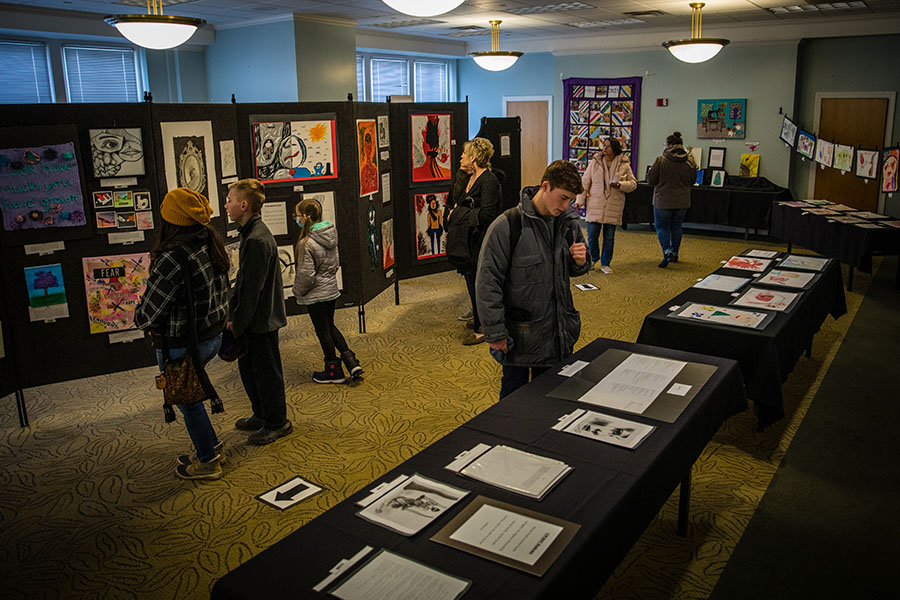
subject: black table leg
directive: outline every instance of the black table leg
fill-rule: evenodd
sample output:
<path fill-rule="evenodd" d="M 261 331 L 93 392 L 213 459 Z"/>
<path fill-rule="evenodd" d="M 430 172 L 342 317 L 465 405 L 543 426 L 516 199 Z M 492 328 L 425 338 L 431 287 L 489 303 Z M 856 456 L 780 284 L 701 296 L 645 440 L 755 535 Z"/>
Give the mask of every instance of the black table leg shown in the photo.
<path fill-rule="evenodd" d="M 29 423 L 25 401 L 24 391 L 18 388 L 15 393 L 17 407 L 20 424 L 21 427 L 28 427 Z"/>
<path fill-rule="evenodd" d="M 789 242 L 787 245 L 787 253 L 790 254 L 792 250 L 792 243 Z"/>
<path fill-rule="evenodd" d="M 849 268 L 848 275 L 847 291 L 852 291 L 852 287 L 854 274 L 854 267 L 848 265 Z"/>
<path fill-rule="evenodd" d="M 678 511 L 678 518 L 676 532 L 680 537 L 686 537 L 687 533 L 690 504 L 691 473 L 690 469 L 680 484 L 679 504 Z"/>
<path fill-rule="evenodd" d="M 365 306 L 361 304 L 358 307 L 359 331 L 360 334 L 366 333 Z"/>

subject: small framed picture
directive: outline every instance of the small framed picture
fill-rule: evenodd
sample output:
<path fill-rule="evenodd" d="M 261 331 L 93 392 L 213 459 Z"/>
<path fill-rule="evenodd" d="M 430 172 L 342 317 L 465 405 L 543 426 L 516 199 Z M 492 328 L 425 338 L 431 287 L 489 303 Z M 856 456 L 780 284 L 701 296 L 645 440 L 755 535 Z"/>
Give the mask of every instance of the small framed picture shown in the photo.
<path fill-rule="evenodd" d="M 783 119 L 782 128 L 780 136 L 781 140 L 790 147 L 793 148 L 796 140 L 798 130 L 798 126 L 785 115 Z"/>
<path fill-rule="evenodd" d="M 151 206 L 150 193 L 147 191 L 137 191 L 133 193 L 135 209 L 143 211 L 150 210 Z"/>
<path fill-rule="evenodd" d="M 725 170 L 715 170 L 712 172 L 710 184 L 713 187 L 721 187 L 724 185 L 725 175 Z"/>
<path fill-rule="evenodd" d="M 713 169 L 723 169 L 724 167 L 726 147 L 717 147 L 709 149 L 708 168 Z"/>

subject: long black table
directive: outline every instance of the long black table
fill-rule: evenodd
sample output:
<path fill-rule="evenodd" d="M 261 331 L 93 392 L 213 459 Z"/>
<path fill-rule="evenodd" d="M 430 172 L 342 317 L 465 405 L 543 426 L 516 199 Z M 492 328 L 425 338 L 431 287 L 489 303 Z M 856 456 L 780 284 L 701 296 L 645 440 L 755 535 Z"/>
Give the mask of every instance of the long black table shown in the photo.
<path fill-rule="evenodd" d="M 687 499 L 691 466 L 726 418 L 748 408 L 739 368 L 735 361 L 607 339 L 597 339 L 565 362 L 590 361 L 610 348 L 717 366 L 717 370 L 674 423 L 655 422 L 637 415 L 608 411 L 631 420 L 654 424 L 658 428 L 633 451 L 550 429 L 560 417 L 578 407 L 607 412 L 584 404 L 544 396 L 565 379 L 553 369 L 472 419 L 216 582 L 211 593 L 214 600 L 254 599 L 287 595 L 296 598 L 318 598 L 326 595 L 311 590 L 342 559 L 352 557 L 366 545 L 390 550 L 473 582 L 463 599 L 592 598 L 681 481 L 683 501 Z M 545 575 L 539 578 L 431 541 L 431 537 L 478 494 L 579 523 L 582 528 Z M 376 484 L 413 472 L 471 491 L 471 495 L 417 535 L 407 538 L 355 516 L 359 509 L 355 504 Z M 479 443 L 504 444 L 567 462 L 574 469 L 540 502 L 456 475 L 443 468 L 461 452 Z"/>
<path fill-rule="evenodd" d="M 730 358 L 739 362 L 760 430 L 782 418 L 784 413 L 781 385 L 791 372 L 800 356 L 805 352 L 810 353 L 813 337 L 829 314 L 837 319 L 847 311 L 839 262 L 830 261 L 817 281 L 802 296 L 790 312 L 776 312 L 774 319 L 762 330 L 758 330 L 669 317 L 671 307 L 680 306 L 688 302 L 725 306 L 733 299 L 732 293 L 691 287 L 647 315 L 637 338 L 637 342 Z M 751 277 L 749 271 L 721 268 L 714 273 L 738 277 Z M 749 282 L 740 291 L 753 285 Z M 798 291 L 785 287 L 785 291 Z"/>

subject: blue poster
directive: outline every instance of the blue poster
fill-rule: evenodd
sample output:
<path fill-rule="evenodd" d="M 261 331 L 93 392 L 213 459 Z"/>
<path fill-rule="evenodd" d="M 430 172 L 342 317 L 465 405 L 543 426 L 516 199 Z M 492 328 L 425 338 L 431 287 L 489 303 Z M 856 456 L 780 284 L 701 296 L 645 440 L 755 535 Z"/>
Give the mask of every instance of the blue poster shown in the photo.
<path fill-rule="evenodd" d="M 55 264 L 24 268 L 29 304 L 30 321 L 46 321 L 69 316 L 66 293 L 61 264 Z"/>

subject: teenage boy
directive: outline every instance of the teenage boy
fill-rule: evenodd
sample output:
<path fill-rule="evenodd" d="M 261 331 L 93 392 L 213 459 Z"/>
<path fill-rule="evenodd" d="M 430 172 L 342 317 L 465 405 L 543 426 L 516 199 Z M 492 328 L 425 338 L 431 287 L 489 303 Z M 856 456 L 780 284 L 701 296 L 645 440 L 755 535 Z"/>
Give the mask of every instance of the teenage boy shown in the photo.
<path fill-rule="evenodd" d="M 520 205 L 498 216 L 487 230 L 479 259 L 476 282 L 477 307 L 485 336 L 493 355 L 502 363 L 501 399 L 534 378 L 571 355 L 580 334 L 581 319 L 573 304 L 569 278 L 589 272 L 591 268 L 578 216 L 570 204 L 583 189 L 579 173 L 572 163 L 560 160 L 549 164 L 539 185 L 522 189 Z"/>
<path fill-rule="evenodd" d="M 230 185 L 225 207 L 230 220 L 239 224 L 238 230 L 240 235 L 239 269 L 230 300 L 230 320 L 228 326 L 236 337 L 243 335 L 248 339 L 248 352 L 237 360 L 241 379 L 252 406 L 252 415 L 238 420 L 234 426 L 240 430 L 252 431 L 247 442 L 254 445 L 268 444 L 292 432 L 292 424 L 286 417 L 285 390 L 278 338 L 278 330 L 286 325 L 286 319 L 282 281 L 275 239 L 259 215 L 266 198 L 263 186 L 257 179 L 243 179 Z"/>

